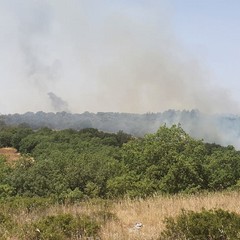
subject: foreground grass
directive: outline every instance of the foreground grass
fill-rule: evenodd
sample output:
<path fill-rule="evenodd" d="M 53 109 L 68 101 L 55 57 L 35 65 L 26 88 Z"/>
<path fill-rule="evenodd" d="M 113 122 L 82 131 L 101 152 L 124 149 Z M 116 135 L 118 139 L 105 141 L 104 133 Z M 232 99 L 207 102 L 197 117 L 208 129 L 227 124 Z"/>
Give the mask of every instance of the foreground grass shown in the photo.
<path fill-rule="evenodd" d="M 158 238 L 160 234 L 164 229 L 164 219 L 167 217 L 175 217 L 180 214 L 182 209 L 188 210 L 199 211 L 203 208 L 207 209 L 217 209 L 219 208 L 240 214 L 240 206 L 239 204 L 240 192 L 225 192 L 221 193 L 213 193 L 193 195 L 159 196 L 146 199 L 133 200 L 127 199 L 117 201 L 95 200 L 71 204 L 54 204 L 47 202 L 38 202 L 34 204 L 24 201 L 21 206 L 21 199 L 18 204 L 6 202 L 1 204 L 1 213 L 11 218 L 11 224 L 15 225 L 10 231 L 6 224 L 1 224 L 2 234 L 2 239 L 26 239 L 26 227 L 49 215 L 54 216 L 62 214 L 70 214 L 74 216 L 81 215 L 85 215 L 91 217 L 94 221 L 98 222 L 100 228 L 97 239 L 108 240 L 149 240 L 153 240 Z M 141 222 L 144 226 L 138 230 L 133 227 L 136 222 Z M 83 239 L 74 237 L 71 239 Z"/>
<path fill-rule="evenodd" d="M 238 213 L 240 213 L 240 207 L 239 202 L 240 192 L 230 192 L 228 193 L 216 193 L 196 195 L 179 195 L 175 196 L 155 197 L 144 200 L 133 201 L 129 200 L 125 200 L 114 204 L 114 208 L 113 212 L 117 215 L 120 224 L 113 222 L 108 222 L 106 226 L 102 230 L 103 239 L 143 239 L 148 240 L 157 238 L 164 229 L 165 225 L 163 220 L 167 217 L 175 217 L 181 213 L 182 209 L 188 210 L 199 211 L 203 208 L 208 209 L 220 208 Z M 133 226 L 135 222 L 140 222 L 144 225 L 140 231 L 128 231 Z"/>

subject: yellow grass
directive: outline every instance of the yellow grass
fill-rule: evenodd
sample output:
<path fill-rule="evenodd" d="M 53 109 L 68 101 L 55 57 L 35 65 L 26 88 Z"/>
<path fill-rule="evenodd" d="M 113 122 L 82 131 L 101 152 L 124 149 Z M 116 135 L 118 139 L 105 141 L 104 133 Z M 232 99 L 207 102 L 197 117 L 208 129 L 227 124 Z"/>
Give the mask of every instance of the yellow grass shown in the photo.
<path fill-rule="evenodd" d="M 5 148 L 0 148 L 0 157 L 3 156 L 8 164 L 13 167 L 17 162 L 18 161 L 22 158 L 24 157 L 25 160 L 32 162 L 34 162 L 34 158 L 26 155 L 22 156 L 17 150 L 17 149 L 10 147 L 3 147 Z"/>
<path fill-rule="evenodd" d="M 134 201 L 126 200 L 121 202 L 115 203 L 113 211 L 119 219 L 119 222 L 109 222 L 102 231 L 103 239 L 109 240 L 112 239 L 132 239 L 145 240 L 156 239 L 164 228 L 164 219 L 170 216 L 174 217 L 180 213 L 182 209 L 197 211 L 199 211 L 203 208 L 207 209 L 220 208 L 238 213 L 240 214 L 240 206 L 239 201 L 240 193 L 234 192 L 229 193 L 220 193 L 190 196 L 180 196 L 182 195 L 167 197 L 156 197 L 145 200 Z M 138 231 L 132 231 L 131 229 L 136 222 L 141 222 L 144 226 Z"/>
<path fill-rule="evenodd" d="M 0 148 L 0 155 L 4 155 L 2 156 L 6 157 L 7 162 L 11 163 L 12 162 L 19 160 L 20 156 L 20 152 L 19 154 L 15 148 L 7 147 L 5 148 Z"/>
<path fill-rule="evenodd" d="M 101 240 L 152 240 L 157 239 L 164 228 L 164 219 L 170 216 L 174 217 L 181 213 L 181 209 L 199 211 L 203 208 L 208 209 L 220 208 L 226 210 L 232 211 L 240 214 L 240 206 L 239 202 L 240 196 L 240 192 L 225 192 L 223 193 L 214 193 L 194 195 L 158 196 L 143 200 L 133 200 L 127 199 L 115 202 L 111 202 L 107 207 L 100 200 L 100 203 L 87 202 L 73 205 L 60 205 L 52 206 L 44 212 L 40 212 L 38 216 L 34 213 L 27 215 L 26 213 L 22 213 L 22 217 L 18 216 L 18 219 L 25 219 L 25 221 L 31 221 L 44 215 L 53 215 L 61 213 L 69 213 L 73 214 L 80 213 L 84 213 L 92 216 L 99 211 L 108 211 L 114 214 L 116 218 L 105 223 L 102 227 L 101 232 Z M 139 230 L 134 230 L 134 224 L 140 221 L 144 226 Z"/>

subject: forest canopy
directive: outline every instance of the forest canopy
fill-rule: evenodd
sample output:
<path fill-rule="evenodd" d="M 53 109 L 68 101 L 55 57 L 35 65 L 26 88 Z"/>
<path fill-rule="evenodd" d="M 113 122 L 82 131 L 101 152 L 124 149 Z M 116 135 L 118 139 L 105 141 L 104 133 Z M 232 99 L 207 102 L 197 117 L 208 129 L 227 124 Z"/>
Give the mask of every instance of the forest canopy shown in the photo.
<path fill-rule="evenodd" d="M 9 126 L 2 123 L 0 128 L 0 148 L 11 147 L 16 148 L 21 155 L 20 159 L 10 164 L 5 156 L 0 155 L 0 198 L 15 196 L 22 196 L 31 197 L 35 196 L 46 197 L 52 197 L 60 201 L 71 200 L 76 200 L 99 197 L 104 198 L 117 198 L 126 196 L 133 197 L 146 197 L 157 193 L 161 194 L 192 193 L 202 191 L 213 191 L 236 188 L 240 187 L 240 153 L 232 146 L 225 147 L 215 144 L 206 143 L 201 140 L 197 140 L 189 136 L 180 125 L 174 125 L 170 127 L 164 125 L 159 128 L 156 133 L 148 134 L 143 137 L 134 137 L 122 131 L 115 133 L 103 132 L 93 128 L 78 130 L 68 129 L 56 131 L 46 127 L 37 130 L 33 130 L 24 124 L 17 126 Z"/>

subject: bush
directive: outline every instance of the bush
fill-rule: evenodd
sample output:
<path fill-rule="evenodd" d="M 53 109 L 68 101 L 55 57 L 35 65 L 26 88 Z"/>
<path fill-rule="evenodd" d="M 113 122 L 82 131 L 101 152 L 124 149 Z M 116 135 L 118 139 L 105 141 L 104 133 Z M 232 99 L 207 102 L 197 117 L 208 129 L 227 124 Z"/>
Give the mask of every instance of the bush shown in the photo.
<path fill-rule="evenodd" d="M 14 189 L 13 187 L 8 184 L 1 184 L 0 182 L 0 198 L 1 198 L 3 199 L 13 195 Z"/>
<path fill-rule="evenodd" d="M 3 239 L 7 239 L 7 236 L 9 236 L 9 234 L 13 228 L 14 226 L 14 224 L 12 220 L 9 215 L 8 215 L 4 213 L 0 212 L 0 238 L 1 240 Z"/>
<path fill-rule="evenodd" d="M 235 240 L 240 239 L 240 215 L 220 209 L 216 210 L 203 210 L 198 213 L 191 211 L 187 211 L 187 212 L 183 210 L 181 214 L 175 220 L 171 217 L 165 220 L 166 225 L 166 229 L 162 233 L 159 240 L 187 240 L 185 239 L 192 240 L 230 240 L 228 239 Z"/>
<path fill-rule="evenodd" d="M 5 210 L 6 208 L 10 215 L 23 212 L 27 214 L 34 212 L 35 213 L 42 212 L 49 208 L 50 205 L 54 203 L 53 202 L 51 199 L 35 197 L 31 198 L 27 197 L 8 197 L 10 198 L 0 199 L 0 205 L 4 206 Z"/>
<path fill-rule="evenodd" d="M 84 200 L 84 195 L 82 191 L 80 190 L 78 189 L 80 188 L 76 188 L 73 190 L 68 189 L 67 191 L 60 194 L 59 196 L 55 197 L 58 202 L 61 203 L 69 204 L 73 204 L 80 201 Z"/>
<path fill-rule="evenodd" d="M 74 216 L 70 214 L 61 214 L 54 216 L 48 216 L 41 219 L 39 221 L 26 226 L 25 231 L 23 238 L 31 240 L 40 239 L 56 240 L 73 239 L 84 239 L 87 237 L 96 237 L 100 227 L 97 222 L 93 220 L 89 217 L 84 215 L 80 216 Z"/>

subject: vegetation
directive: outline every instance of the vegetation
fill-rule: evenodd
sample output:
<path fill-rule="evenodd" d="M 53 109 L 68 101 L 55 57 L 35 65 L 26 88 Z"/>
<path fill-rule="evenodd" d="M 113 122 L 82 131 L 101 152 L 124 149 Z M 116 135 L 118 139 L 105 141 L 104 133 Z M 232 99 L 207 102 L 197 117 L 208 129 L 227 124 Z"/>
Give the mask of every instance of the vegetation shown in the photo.
<path fill-rule="evenodd" d="M 202 213 L 203 208 L 211 213 L 220 208 L 227 212 L 232 216 L 232 211 L 240 215 L 239 204 L 240 192 L 225 192 L 223 193 L 209 193 L 190 195 L 180 195 L 156 196 L 144 199 L 125 199 L 114 201 L 95 199 L 69 204 L 56 203 L 49 199 L 15 197 L 1 202 L 0 227 L 0 239 L 77 239 L 98 239 L 107 240 L 118 239 L 141 240 L 149 240 L 161 238 L 163 233 L 167 228 L 165 219 L 172 217 L 176 221 L 182 214 L 183 208 L 187 214 L 190 210 L 196 213 Z M 139 229 L 134 228 L 136 222 L 140 222 L 144 225 Z M 230 222 L 232 218 L 227 218 L 226 223 Z M 226 229 L 231 227 L 231 225 L 224 225 Z M 209 222 L 209 226 L 213 226 L 212 222 Z M 81 238 L 79 235 L 84 233 Z"/>
<path fill-rule="evenodd" d="M 48 216 L 44 217 L 36 222 L 29 224 L 25 225 L 25 230 L 23 233 L 23 238 L 32 240 L 37 239 L 49 239 L 53 240 L 76 239 L 81 239 L 89 237 L 96 237 L 100 227 L 96 221 L 88 216 L 79 216 L 81 215 L 74 216 L 70 214 L 61 214 L 54 216 Z"/>
<path fill-rule="evenodd" d="M 201 240 L 211 240 L 213 239 L 226 240 L 230 239 L 235 240 L 240 239 L 240 215 L 238 214 L 227 211 L 221 209 L 213 210 L 204 210 L 204 208 L 201 212 L 183 211 L 175 220 L 171 217 L 166 219 L 166 230 L 163 231 L 160 239 L 169 240 L 182 240 L 187 239 L 192 240 L 196 239 Z"/>
<path fill-rule="evenodd" d="M 165 124 L 155 133 L 136 138 L 122 131 L 115 133 L 107 133 L 91 128 L 78 130 L 68 129 L 56 131 L 46 127 L 34 130 L 23 124 L 16 126 L 9 126 L 1 122 L 0 127 L 0 147 L 17 149 L 18 161 L 9 162 L 7 155 L 0 155 L 0 202 L 5 210 L 0 211 L 0 235 L 4 240 L 16 235 L 20 239 L 63 239 L 96 238 L 103 235 L 103 228 L 110 228 L 111 224 L 120 224 L 121 228 L 125 228 L 122 218 L 110 207 L 108 200 L 114 203 L 117 199 L 123 205 L 122 199 L 135 199 L 135 204 L 140 204 L 142 200 L 161 195 L 168 199 L 170 195 L 183 194 L 187 196 L 202 194 L 219 191 L 239 190 L 240 182 L 240 153 L 232 146 L 225 147 L 215 144 L 210 144 L 190 137 L 178 124 L 168 128 Z M 152 239 L 159 237 L 169 239 L 177 239 L 174 232 L 182 230 L 182 235 L 189 239 L 199 233 L 199 239 L 208 239 L 204 234 L 193 228 L 188 234 L 184 232 L 185 221 L 192 222 L 194 227 L 194 218 L 202 222 L 202 229 L 211 227 L 208 223 L 212 222 L 212 232 L 206 234 L 216 234 L 215 229 L 220 227 L 213 222 L 229 221 L 229 225 L 238 227 L 238 215 L 220 210 L 209 210 L 189 212 L 185 211 L 181 213 L 179 208 L 179 216 L 167 216 L 166 229 L 162 236 L 161 233 L 164 228 L 157 230 Z M 95 202 L 101 208 L 97 211 L 84 213 L 76 211 L 66 211 L 67 208 L 80 209 L 79 204 L 86 204 Z M 214 237 L 209 239 L 235 239 L 236 230 L 225 228 L 226 238 Z M 23 214 L 30 216 L 29 221 L 19 222 L 17 216 Z M 47 209 L 60 208 L 63 206 L 65 210 L 53 212 Z M 130 239 L 126 232 L 122 232 L 126 239 Z M 164 221 L 158 217 L 153 221 Z M 108 239 L 116 239 L 115 235 Z M 202 217 L 208 219 L 203 222 Z M 145 209 L 145 214 L 150 210 Z"/>
<path fill-rule="evenodd" d="M 217 142 L 224 145 L 237 144 L 240 136 L 240 117 L 236 115 L 217 114 L 217 115 L 206 114 L 202 113 L 197 110 L 193 110 L 189 111 L 185 110 L 181 111 L 171 109 L 163 112 L 139 114 L 111 112 L 102 112 L 94 113 L 86 112 L 79 114 L 74 114 L 66 112 L 46 113 L 41 111 L 36 113 L 30 112 L 22 114 L 16 114 L 0 115 L 0 125 L 1 127 L 1 122 L 10 125 L 26 124 L 35 130 L 44 127 L 59 130 L 70 128 L 77 130 L 88 128 L 95 128 L 107 132 L 117 132 L 120 130 L 138 137 L 143 136 L 148 133 L 153 133 L 157 131 L 160 126 L 166 123 L 170 126 L 174 124 L 180 123 L 184 130 L 193 137 L 203 139 L 209 142 Z"/>
<path fill-rule="evenodd" d="M 117 133 L 105 133 L 91 128 L 77 131 L 71 129 L 56 131 L 46 128 L 34 131 L 23 124 L 17 127 L 2 125 L 0 133 L 0 147 L 15 147 L 21 154 L 20 160 L 11 165 L 2 156 L 0 160 L 0 197 L 22 196 L 29 197 L 50 197 L 62 202 L 68 201 L 72 202 L 89 198 L 120 198 L 125 196 L 134 197 L 144 197 L 159 193 L 175 194 L 183 192 L 190 193 L 208 190 L 213 191 L 235 188 L 239 188 L 240 172 L 240 153 L 231 146 L 225 147 L 214 144 L 208 144 L 192 138 L 179 126 L 174 125 L 169 128 L 164 125 L 155 133 L 146 135 L 142 138 L 135 138 L 121 131 Z"/>

